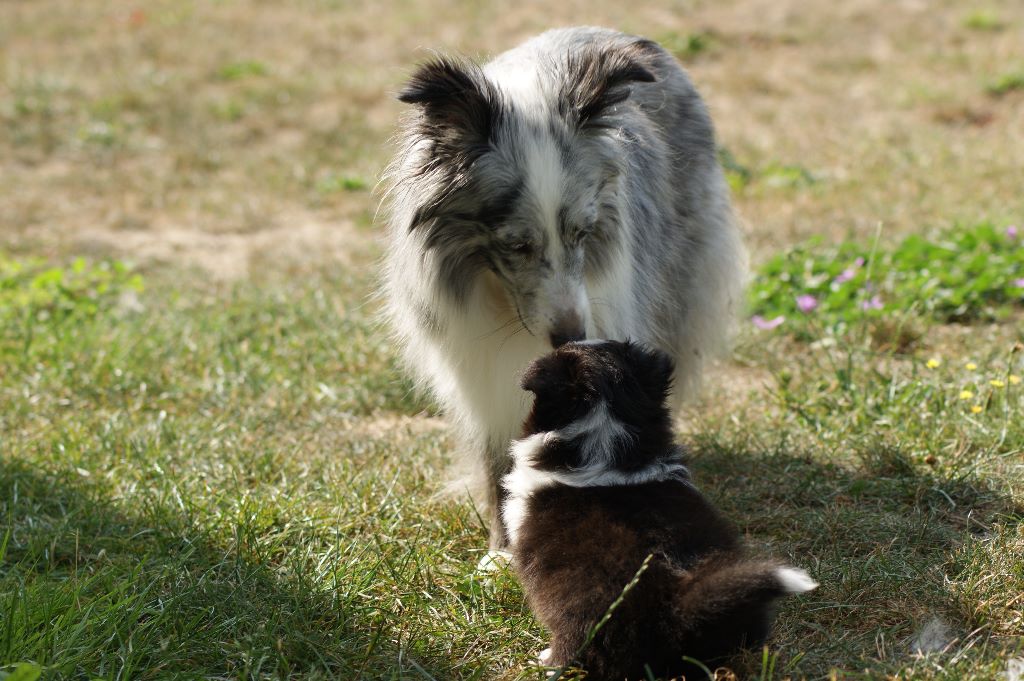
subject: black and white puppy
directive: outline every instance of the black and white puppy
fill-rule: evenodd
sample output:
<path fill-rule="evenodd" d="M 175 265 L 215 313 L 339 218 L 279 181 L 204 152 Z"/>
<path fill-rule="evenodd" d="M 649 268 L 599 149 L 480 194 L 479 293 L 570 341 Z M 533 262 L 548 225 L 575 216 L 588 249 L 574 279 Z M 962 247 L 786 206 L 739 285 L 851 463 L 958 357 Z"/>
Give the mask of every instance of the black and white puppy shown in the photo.
<path fill-rule="evenodd" d="M 540 656 L 545 665 L 560 666 L 575 663 L 587 671 L 590 681 L 645 678 L 645 664 L 658 676 L 697 678 L 697 668 L 682 658 L 693 658 L 711 666 L 744 646 L 756 646 L 768 636 L 774 602 L 783 596 L 808 591 L 818 586 L 803 570 L 744 557 L 737 532 L 694 487 L 673 436 L 667 402 L 673 371 L 672 360 L 664 353 L 629 342 L 599 341 L 568 344 L 530 364 L 521 385 L 536 395 L 521 438 L 511 445 L 514 468 L 502 481 L 508 495 L 502 510 L 510 538 L 513 561 L 535 615 L 552 633 L 551 647 Z M 635 576 L 648 556 L 653 556 L 635 584 L 587 646 L 586 637 Z"/>

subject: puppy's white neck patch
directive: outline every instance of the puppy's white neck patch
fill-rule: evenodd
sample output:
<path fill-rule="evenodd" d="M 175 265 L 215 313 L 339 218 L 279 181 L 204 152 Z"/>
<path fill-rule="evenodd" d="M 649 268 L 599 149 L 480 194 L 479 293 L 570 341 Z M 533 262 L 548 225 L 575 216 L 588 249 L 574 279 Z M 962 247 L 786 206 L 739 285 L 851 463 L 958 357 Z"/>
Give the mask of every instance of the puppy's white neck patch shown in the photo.
<path fill-rule="evenodd" d="M 514 469 L 502 479 L 502 485 L 508 493 L 502 511 L 510 542 L 515 545 L 519 530 L 525 518 L 527 501 L 538 490 L 559 484 L 577 488 L 634 485 L 670 480 L 689 483 L 689 470 L 679 460 L 657 461 L 642 469 L 627 472 L 609 468 L 616 440 L 631 437 L 621 422 L 608 413 L 606 405 L 602 404 L 593 410 L 584 418 L 560 430 L 541 432 L 513 442 L 510 450 L 514 463 Z M 585 450 L 586 465 L 578 469 L 567 471 L 544 471 L 532 467 L 539 451 L 553 441 L 573 439 L 583 437 L 582 446 Z"/>
<path fill-rule="evenodd" d="M 610 413 L 606 403 L 601 402 L 582 419 L 572 423 L 560 430 L 550 431 L 551 437 L 563 440 L 582 438 L 582 449 L 586 463 L 584 468 L 588 468 L 592 465 L 607 465 L 613 456 L 618 443 L 625 441 L 631 441 L 633 437 L 621 422 Z"/>

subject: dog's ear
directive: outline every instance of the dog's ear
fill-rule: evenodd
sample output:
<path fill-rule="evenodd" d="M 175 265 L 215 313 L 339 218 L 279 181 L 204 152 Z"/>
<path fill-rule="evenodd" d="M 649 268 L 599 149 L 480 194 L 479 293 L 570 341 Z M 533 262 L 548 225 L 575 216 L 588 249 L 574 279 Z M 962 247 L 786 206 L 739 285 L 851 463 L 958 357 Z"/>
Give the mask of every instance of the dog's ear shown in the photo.
<path fill-rule="evenodd" d="M 674 371 L 674 362 L 668 354 L 660 350 L 633 343 L 629 343 L 628 351 L 631 368 L 648 395 L 660 403 L 666 399 L 671 390 Z"/>
<path fill-rule="evenodd" d="M 555 352 L 544 356 L 534 361 L 528 366 L 521 379 L 521 387 L 526 390 L 538 396 L 548 395 L 565 391 L 571 386 L 573 379 L 572 367 L 574 359 L 562 353 Z"/>
<path fill-rule="evenodd" d="M 578 357 L 563 348 L 535 360 L 529 364 L 522 376 L 520 384 L 523 389 L 534 393 L 533 404 L 524 424 L 524 433 L 528 435 L 537 432 L 555 430 L 563 427 L 580 416 L 581 407 L 578 381 Z"/>
<path fill-rule="evenodd" d="M 399 93 L 397 98 L 404 103 L 419 105 L 424 113 L 426 125 L 424 131 L 429 136 L 446 138 L 442 141 L 458 141 L 464 144 L 481 144 L 489 140 L 498 111 L 497 98 L 493 88 L 487 80 L 479 66 L 467 60 L 459 60 L 446 56 L 439 56 L 421 65 Z"/>
<path fill-rule="evenodd" d="M 630 84 L 641 82 L 652 82 L 657 80 L 647 65 L 658 48 L 652 41 L 639 39 L 624 46 L 612 48 L 590 48 L 570 57 L 567 63 L 567 78 L 568 88 L 562 93 L 560 104 L 562 115 L 579 128 L 601 127 L 602 116 L 613 106 L 626 100 L 631 94 Z"/>

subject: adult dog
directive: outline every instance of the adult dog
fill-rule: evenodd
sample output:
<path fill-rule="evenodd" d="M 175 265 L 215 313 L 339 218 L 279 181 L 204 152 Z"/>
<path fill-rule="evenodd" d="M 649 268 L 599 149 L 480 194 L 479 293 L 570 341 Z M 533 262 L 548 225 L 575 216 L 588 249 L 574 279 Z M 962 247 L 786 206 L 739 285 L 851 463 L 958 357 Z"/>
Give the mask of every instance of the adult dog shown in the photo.
<path fill-rule="evenodd" d="M 412 374 L 434 394 L 454 423 L 486 483 L 493 548 L 508 543 L 500 517 L 501 479 L 510 470 L 509 441 L 518 434 L 530 403 L 517 378 L 528 363 L 565 342 L 587 338 L 632 339 L 666 351 L 676 362 L 674 382 L 678 396 L 693 395 L 705 360 L 725 347 L 745 274 L 745 255 L 732 214 L 708 113 L 687 75 L 669 53 L 649 40 L 598 28 L 569 28 L 544 33 L 482 65 L 441 55 L 421 65 L 397 97 L 415 108 L 400 130 L 401 147 L 388 172 L 389 228 L 384 280 L 386 311 Z"/>

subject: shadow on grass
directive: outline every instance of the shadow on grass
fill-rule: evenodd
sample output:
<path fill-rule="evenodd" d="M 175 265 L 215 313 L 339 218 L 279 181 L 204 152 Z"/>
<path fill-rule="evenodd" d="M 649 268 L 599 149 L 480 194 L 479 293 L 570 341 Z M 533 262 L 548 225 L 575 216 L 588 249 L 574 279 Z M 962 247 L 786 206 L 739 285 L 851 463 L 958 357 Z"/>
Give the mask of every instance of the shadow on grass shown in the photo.
<path fill-rule="evenodd" d="M 821 586 L 809 595 L 784 603 L 774 643 L 783 650 L 780 668 L 784 675 L 823 677 L 834 667 L 850 671 L 869 669 L 876 675 L 909 665 L 919 646 L 954 651 L 970 647 L 972 638 L 1013 647 L 1013 640 L 1001 640 L 957 583 L 974 579 L 963 555 L 999 531 L 1014 531 L 1024 518 L 1024 507 L 974 476 L 950 477 L 913 461 L 897 448 L 881 444 L 854 452 L 853 461 L 842 465 L 784 451 L 761 452 L 709 437 L 693 444 L 691 462 L 696 481 L 745 532 L 753 551 L 772 553 L 809 570 Z M 760 673 L 760 652 L 742 662 L 749 673 Z M 941 632 L 929 642 L 922 639 L 923 629 Z M 1013 583 L 1004 584 L 1007 600 L 1014 595 Z"/>
<path fill-rule="evenodd" d="M 411 584 L 392 575 L 384 561 L 363 561 L 376 569 L 351 567 L 357 559 L 338 550 L 329 558 L 309 546 L 324 538 L 290 535 L 286 545 L 263 542 L 275 526 L 292 522 L 284 517 L 267 518 L 253 531 L 214 505 L 198 509 L 176 495 L 134 506 L 112 502 L 101 475 L 87 476 L 67 467 L 53 472 L 10 461 L 0 461 L 0 516 L 10 532 L 0 570 L 0 664 L 30 660 L 45 665 L 53 677 L 162 678 L 170 676 L 236 678 L 271 677 L 409 679 L 481 678 L 488 670 L 455 669 L 444 653 L 445 626 L 424 629 L 413 620 L 452 616 L 437 601 L 401 603 Z M 834 668 L 883 674 L 910 665 L 916 640 L 927 623 L 941 620 L 955 651 L 963 648 L 971 635 L 992 640 L 971 599 L 956 583 L 972 566 L 963 559 L 963 547 L 977 546 L 1000 527 L 1019 525 L 1024 510 L 1010 498 L 972 477 L 948 478 L 890 448 L 865 449 L 848 466 L 709 438 L 694 445 L 692 463 L 697 482 L 746 533 L 754 552 L 775 554 L 809 570 L 822 585 L 815 593 L 785 602 L 772 645 L 780 651 L 776 676 L 821 678 Z M 478 643 L 520 650 L 523 644 L 497 634 Z M 737 664 L 754 676 L 761 670 L 758 653 Z M 978 646 L 973 654 L 996 655 L 1002 643 Z"/>
<path fill-rule="evenodd" d="M 360 606 L 342 593 L 353 590 L 336 582 L 341 569 L 335 566 L 335 584 L 311 561 L 307 571 L 290 564 L 287 577 L 274 555 L 241 556 L 254 552 L 244 536 L 212 537 L 189 518 L 193 511 L 179 498 L 177 507 L 145 504 L 132 508 L 110 502 L 101 480 L 71 471 L 53 473 L 10 461 L 0 461 L 0 506 L 4 524 L 0 530 L 0 572 L 0 665 L 30 660 L 47 668 L 46 677 L 131 678 L 195 677 L 200 678 L 446 678 L 444 663 L 412 658 L 390 639 L 395 628 L 390 612 Z"/>

